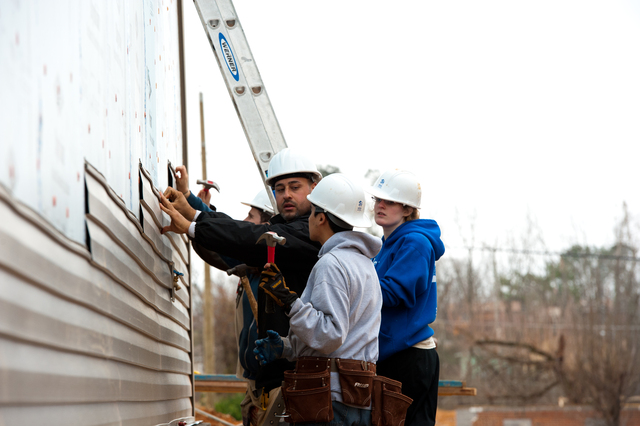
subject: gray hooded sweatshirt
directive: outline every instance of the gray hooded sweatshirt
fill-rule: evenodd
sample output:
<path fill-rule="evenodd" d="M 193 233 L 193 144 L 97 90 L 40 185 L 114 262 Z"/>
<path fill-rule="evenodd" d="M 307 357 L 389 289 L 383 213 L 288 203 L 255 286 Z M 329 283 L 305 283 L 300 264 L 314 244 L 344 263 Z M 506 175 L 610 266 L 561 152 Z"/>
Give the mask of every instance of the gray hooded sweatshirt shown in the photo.
<path fill-rule="evenodd" d="M 378 277 L 371 260 L 381 249 L 381 240 L 363 232 L 346 231 L 335 234 L 325 242 L 319 253 L 319 260 L 311 272 L 305 289 L 290 310 L 290 329 L 288 337 L 284 339 L 283 357 L 293 361 L 302 356 L 313 356 L 362 360 L 375 363 L 378 358 L 378 337 L 381 319 L 382 295 Z M 331 387 L 333 400 L 342 401 L 338 375 L 332 372 Z"/>

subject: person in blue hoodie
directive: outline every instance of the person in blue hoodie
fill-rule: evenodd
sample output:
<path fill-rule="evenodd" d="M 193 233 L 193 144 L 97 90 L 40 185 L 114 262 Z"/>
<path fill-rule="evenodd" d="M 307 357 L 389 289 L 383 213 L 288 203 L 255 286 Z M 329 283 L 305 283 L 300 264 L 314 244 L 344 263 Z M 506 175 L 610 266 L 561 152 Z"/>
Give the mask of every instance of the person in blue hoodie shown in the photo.
<path fill-rule="evenodd" d="M 373 261 L 380 283 L 383 296 L 382 318 L 379 339 L 379 357 L 377 374 L 402 382 L 402 393 L 412 398 L 413 402 L 407 411 L 405 425 L 434 425 L 437 406 L 439 371 L 439 359 L 434 338 L 434 331 L 429 325 L 435 321 L 437 312 L 437 294 L 435 262 L 444 254 L 445 249 L 438 224 L 434 220 L 418 218 L 421 201 L 421 187 L 415 175 L 405 170 L 388 170 L 380 176 L 370 191 L 374 198 L 374 215 L 376 223 L 383 228 L 383 247 Z"/>

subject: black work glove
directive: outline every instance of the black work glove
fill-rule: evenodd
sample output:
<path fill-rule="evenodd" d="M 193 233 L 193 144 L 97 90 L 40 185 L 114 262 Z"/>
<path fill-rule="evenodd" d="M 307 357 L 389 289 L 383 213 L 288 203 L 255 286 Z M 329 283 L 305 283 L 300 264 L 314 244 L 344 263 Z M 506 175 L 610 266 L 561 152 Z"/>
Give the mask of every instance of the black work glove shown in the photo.
<path fill-rule="evenodd" d="M 280 306 L 282 307 L 287 314 L 289 313 L 292 305 L 299 296 L 287 287 L 281 272 L 275 264 L 269 263 L 267 268 L 262 271 L 259 287 Z"/>

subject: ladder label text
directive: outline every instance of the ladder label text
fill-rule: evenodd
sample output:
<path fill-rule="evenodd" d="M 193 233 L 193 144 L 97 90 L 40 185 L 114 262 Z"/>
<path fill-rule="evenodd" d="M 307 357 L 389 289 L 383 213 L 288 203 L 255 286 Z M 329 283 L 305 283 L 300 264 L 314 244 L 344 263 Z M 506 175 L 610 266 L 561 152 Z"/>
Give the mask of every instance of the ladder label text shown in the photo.
<path fill-rule="evenodd" d="M 219 33 L 219 41 L 222 53 L 225 58 L 227 66 L 233 77 L 237 81 L 239 81 L 239 75 L 236 61 L 232 50 L 228 42 L 222 33 Z"/>

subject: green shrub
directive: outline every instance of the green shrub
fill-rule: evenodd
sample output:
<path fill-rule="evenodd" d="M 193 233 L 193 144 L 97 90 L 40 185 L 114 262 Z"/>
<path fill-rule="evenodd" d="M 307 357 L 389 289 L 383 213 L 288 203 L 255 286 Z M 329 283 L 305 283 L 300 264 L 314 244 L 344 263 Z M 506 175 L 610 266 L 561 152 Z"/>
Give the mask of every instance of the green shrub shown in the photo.
<path fill-rule="evenodd" d="M 245 394 L 243 393 L 237 393 L 222 399 L 215 404 L 215 410 L 220 413 L 229 414 L 237 420 L 241 420 L 242 416 L 240 404 L 244 398 Z"/>

